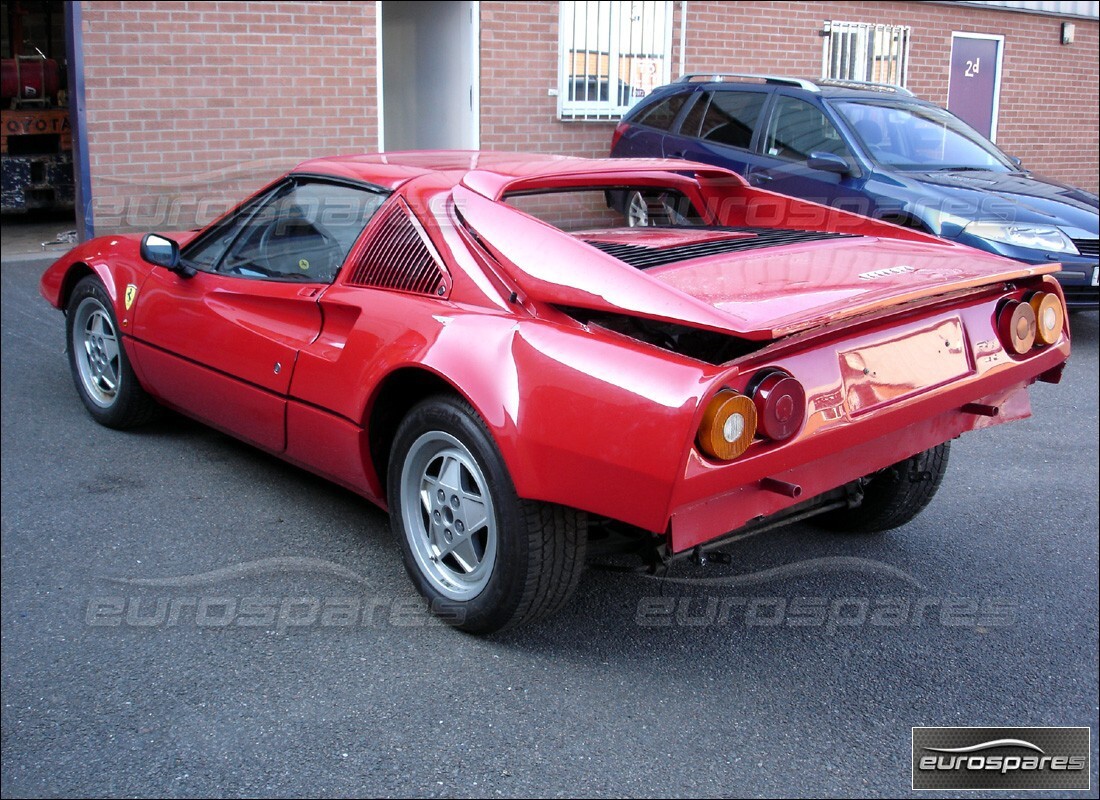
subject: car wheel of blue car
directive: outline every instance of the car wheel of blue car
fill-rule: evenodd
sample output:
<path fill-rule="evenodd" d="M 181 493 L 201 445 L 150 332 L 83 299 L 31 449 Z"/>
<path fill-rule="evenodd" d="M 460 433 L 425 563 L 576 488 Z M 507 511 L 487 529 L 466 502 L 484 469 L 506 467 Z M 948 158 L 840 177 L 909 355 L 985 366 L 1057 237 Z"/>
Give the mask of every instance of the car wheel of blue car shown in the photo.
<path fill-rule="evenodd" d="M 487 633 L 527 622 L 557 610 L 572 595 L 584 563 L 586 535 L 583 513 L 519 498 L 503 461 L 483 422 L 468 404 L 455 397 L 441 396 L 424 401 L 412 409 L 400 425 L 392 447 L 388 473 L 388 497 L 393 528 L 400 542 L 409 575 L 434 612 L 453 625 L 469 632 Z"/>
<path fill-rule="evenodd" d="M 118 429 L 132 428 L 148 422 L 158 412 L 158 406 L 139 384 L 125 352 L 110 298 L 98 278 L 89 275 L 77 283 L 70 297 L 67 308 L 67 349 L 72 374 L 79 396 L 92 417 L 105 426 Z"/>
<path fill-rule="evenodd" d="M 640 191 L 633 191 L 628 194 L 626 200 L 626 214 L 627 222 L 629 227 L 645 227 L 649 225 L 649 203 Z"/>

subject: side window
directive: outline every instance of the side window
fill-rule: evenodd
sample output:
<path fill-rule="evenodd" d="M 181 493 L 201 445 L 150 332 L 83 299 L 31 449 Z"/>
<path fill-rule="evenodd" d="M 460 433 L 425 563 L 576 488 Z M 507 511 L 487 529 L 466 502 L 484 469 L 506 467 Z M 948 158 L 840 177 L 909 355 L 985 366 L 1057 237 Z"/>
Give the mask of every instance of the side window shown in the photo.
<path fill-rule="evenodd" d="M 813 151 L 835 154 L 854 164 L 851 153 L 836 129 L 820 109 L 802 100 L 781 94 L 777 99 L 769 124 L 764 146 L 766 155 L 796 161 L 805 161 Z"/>
<path fill-rule="evenodd" d="M 275 192 L 256 212 L 245 220 L 231 246 L 214 268 L 219 273 L 246 277 L 315 282 L 331 282 L 360 233 L 386 197 L 385 193 L 317 181 L 288 183 Z"/>
<path fill-rule="evenodd" d="M 182 254 L 187 263 L 197 269 L 204 271 L 213 271 L 228 249 L 257 208 L 270 201 L 271 197 L 279 192 L 279 187 L 247 201 L 232 214 L 215 227 L 185 247 Z"/>
<path fill-rule="evenodd" d="M 685 116 L 680 128 L 680 134 L 684 136 L 697 137 L 699 136 L 701 124 L 711 101 L 712 93 L 708 93 L 700 96 Z"/>
<path fill-rule="evenodd" d="M 698 134 L 701 138 L 721 144 L 744 149 L 750 149 L 753 134 L 759 120 L 761 110 L 768 96 L 766 92 L 750 91 L 719 91 L 714 93 L 702 119 Z"/>
<path fill-rule="evenodd" d="M 667 131 L 670 127 L 683 106 L 685 101 L 689 94 L 679 93 L 656 104 L 650 109 L 641 114 L 636 123 Z"/>

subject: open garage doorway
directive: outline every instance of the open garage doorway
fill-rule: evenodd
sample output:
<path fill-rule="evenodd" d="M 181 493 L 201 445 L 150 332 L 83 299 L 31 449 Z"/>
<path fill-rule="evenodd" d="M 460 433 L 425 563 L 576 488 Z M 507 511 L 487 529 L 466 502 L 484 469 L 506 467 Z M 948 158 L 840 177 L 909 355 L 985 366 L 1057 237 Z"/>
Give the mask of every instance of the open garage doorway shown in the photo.
<path fill-rule="evenodd" d="M 66 30 L 66 4 L 58 0 L 0 2 L 0 59 L 3 76 L 0 103 L 0 210 L 3 219 L 5 256 L 10 256 L 16 250 L 32 253 L 64 252 L 77 239 L 74 213 L 73 130 L 70 117 L 69 57 Z"/>
<path fill-rule="evenodd" d="M 381 82 L 380 125 L 383 148 L 387 151 L 417 149 L 476 149 L 479 145 L 479 111 L 478 2 L 468 2 L 386 0 L 380 3 Z"/>

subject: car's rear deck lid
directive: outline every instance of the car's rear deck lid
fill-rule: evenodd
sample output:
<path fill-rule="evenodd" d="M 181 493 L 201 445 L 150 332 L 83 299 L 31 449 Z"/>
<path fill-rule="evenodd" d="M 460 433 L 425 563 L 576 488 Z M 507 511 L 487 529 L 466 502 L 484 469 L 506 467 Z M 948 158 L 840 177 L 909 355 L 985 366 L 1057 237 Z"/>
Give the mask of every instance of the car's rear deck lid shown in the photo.
<path fill-rule="evenodd" d="M 520 288 L 531 297 L 547 303 L 644 317 L 724 332 L 755 341 L 767 340 L 909 302 L 1058 270 L 1058 264 L 1028 266 L 946 241 L 928 242 L 808 231 L 710 228 L 655 228 L 591 231 L 569 234 L 458 185 L 454 190 L 455 210 Z M 640 269 L 642 258 L 653 265 Z"/>

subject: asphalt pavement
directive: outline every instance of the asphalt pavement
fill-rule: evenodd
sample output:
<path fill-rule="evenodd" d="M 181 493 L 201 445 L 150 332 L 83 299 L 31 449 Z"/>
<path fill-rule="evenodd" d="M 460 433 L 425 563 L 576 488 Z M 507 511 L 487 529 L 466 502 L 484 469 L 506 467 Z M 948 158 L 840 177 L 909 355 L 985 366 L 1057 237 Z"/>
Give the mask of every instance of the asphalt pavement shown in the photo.
<path fill-rule="evenodd" d="M 678 564 L 663 578 L 589 569 L 571 605 L 543 624 L 489 638 L 474 638 L 431 622 L 406 578 L 384 514 L 358 497 L 195 423 L 172 416 L 142 432 L 118 433 L 93 424 L 77 399 L 63 354 L 63 318 L 37 294 L 40 266 L 24 263 L 2 267 L 2 773 L 2 796 L 764 796 L 901 796 L 911 794 L 911 726 L 1091 726 L 1091 792 L 1097 797 L 1098 641 L 1098 314 L 1073 315 L 1074 352 L 1062 384 L 1034 386 L 1032 419 L 966 435 L 954 444 L 948 477 L 930 508 L 903 529 L 878 537 L 846 537 L 797 526 L 745 539 L 728 548 L 731 564 Z"/>

